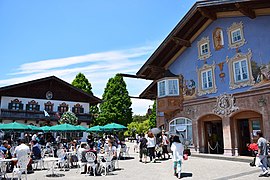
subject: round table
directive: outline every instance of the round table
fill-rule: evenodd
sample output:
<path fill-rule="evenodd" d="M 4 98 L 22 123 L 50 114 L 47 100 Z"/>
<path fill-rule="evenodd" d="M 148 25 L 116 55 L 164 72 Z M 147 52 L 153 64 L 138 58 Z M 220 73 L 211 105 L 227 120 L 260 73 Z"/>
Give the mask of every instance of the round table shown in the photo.
<path fill-rule="evenodd" d="M 54 170 L 54 166 L 57 161 L 61 160 L 61 158 L 49 157 L 48 158 L 44 158 L 43 161 L 48 163 L 51 162 L 52 162 L 51 168 L 49 165 L 48 168 L 49 168 L 48 171 L 51 170 L 51 174 L 48 174 L 45 176 L 50 177 L 61 177 L 57 175 L 59 174 L 55 174 Z"/>

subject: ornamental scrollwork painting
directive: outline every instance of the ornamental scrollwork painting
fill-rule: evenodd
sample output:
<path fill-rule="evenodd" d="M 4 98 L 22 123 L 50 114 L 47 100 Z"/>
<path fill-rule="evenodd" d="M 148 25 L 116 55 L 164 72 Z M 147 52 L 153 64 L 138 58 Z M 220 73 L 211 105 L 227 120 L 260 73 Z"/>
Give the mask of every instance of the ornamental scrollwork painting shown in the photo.
<path fill-rule="evenodd" d="M 213 110 L 215 114 L 219 115 L 228 116 L 232 113 L 238 110 L 240 108 L 236 107 L 235 100 L 235 98 L 230 94 L 224 94 L 219 96 L 218 95 L 215 107 Z"/>

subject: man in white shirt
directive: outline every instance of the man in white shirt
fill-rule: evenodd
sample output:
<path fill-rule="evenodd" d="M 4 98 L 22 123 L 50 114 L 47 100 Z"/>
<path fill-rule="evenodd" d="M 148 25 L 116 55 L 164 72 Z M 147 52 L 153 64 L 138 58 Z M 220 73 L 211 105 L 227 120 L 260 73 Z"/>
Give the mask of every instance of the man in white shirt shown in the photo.
<path fill-rule="evenodd" d="M 30 150 L 29 146 L 25 145 L 25 141 L 24 139 L 20 139 L 18 142 L 20 145 L 16 147 L 14 153 L 14 157 L 17 157 L 18 159 L 23 156 L 28 155 L 30 155 Z"/>

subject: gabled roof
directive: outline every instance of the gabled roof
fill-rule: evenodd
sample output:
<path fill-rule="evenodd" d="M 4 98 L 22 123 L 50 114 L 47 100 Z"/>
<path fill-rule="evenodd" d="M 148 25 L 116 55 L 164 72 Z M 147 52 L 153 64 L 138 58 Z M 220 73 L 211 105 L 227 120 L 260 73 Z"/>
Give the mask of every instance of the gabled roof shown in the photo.
<path fill-rule="evenodd" d="M 16 84 L 3 87 L 0 88 L 0 96 L 5 96 L 20 97 L 31 98 L 46 99 L 46 92 L 50 91 L 54 94 L 52 100 L 74 101 L 77 102 L 86 102 L 92 104 L 97 104 L 101 102 L 101 99 L 91 94 L 87 93 L 80 89 L 75 87 L 59 78 L 54 76 L 49 76 L 51 77 L 47 77 L 30 81 Z"/>
<path fill-rule="evenodd" d="M 196 2 L 193 6 L 188 12 L 170 33 L 146 62 L 140 69 L 140 70 L 136 73 L 137 77 L 154 80 L 158 78 L 161 71 L 167 70 L 169 66 L 185 49 L 190 47 L 193 41 L 198 37 L 201 32 L 205 29 L 214 21 L 218 18 L 226 17 L 243 16 L 247 16 L 250 18 L 256 18 L 256 16 L 270 14 L 270 0 L 207 0 Z"/>

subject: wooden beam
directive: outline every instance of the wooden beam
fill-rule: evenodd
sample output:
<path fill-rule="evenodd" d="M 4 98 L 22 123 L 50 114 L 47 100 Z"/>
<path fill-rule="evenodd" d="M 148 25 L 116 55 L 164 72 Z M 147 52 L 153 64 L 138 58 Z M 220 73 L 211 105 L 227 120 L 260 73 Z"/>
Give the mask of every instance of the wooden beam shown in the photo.
<path fill-rule="evenodd" d="M 205 8 L 198 8 L 198 10 L 201 14 L 203 16 L 208 18 L 209 19 L 213 20 L 213 21 L 217 19 L 217 17 L 216 12 L 213 11 L 209 9 Z"/>
<path fill-rule="evenodd" d="M 173 41 L 178 45 L 184 46 L 187 47 L 191 47 L 191 45 L 190 41 L 183 39 L 180 38 L 175 36 L 175 37 L 172 38 Z"/>
<path fill-rule="evenodd" d="M 244 5 L 239 3 L 235 3 L 236 8 L 244 15 L 252 19 L 256 18 L 256 15 L 254 11 L 250 8 Z"/>

